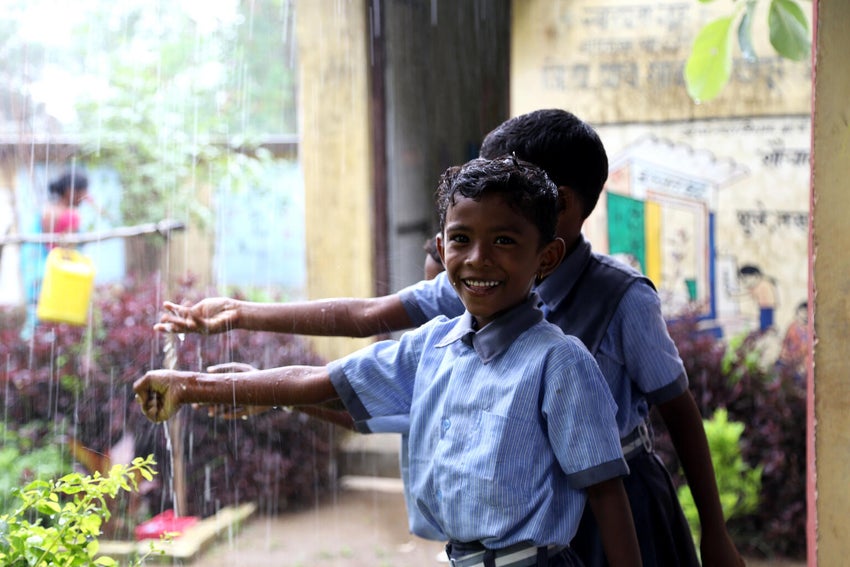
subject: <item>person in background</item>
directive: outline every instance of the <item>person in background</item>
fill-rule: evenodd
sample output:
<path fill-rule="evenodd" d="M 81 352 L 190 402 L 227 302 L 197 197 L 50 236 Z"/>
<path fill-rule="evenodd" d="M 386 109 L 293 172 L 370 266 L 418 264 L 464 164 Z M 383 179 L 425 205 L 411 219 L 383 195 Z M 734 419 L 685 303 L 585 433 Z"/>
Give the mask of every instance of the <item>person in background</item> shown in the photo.
<path fill-rule="evenodd" d="M 48 184 L 48 201 L 40 213 L 33 229 L 34 233 L 59 235 L 78 232 L 81 224 L 78 208 L 81 204 L 91 201 L 88 189 L 89 185 L 87 174 L 78 169 L 72 169 L 65 172 Z M 33 335 L 37 321 L 36 308 L 44 275 L 46 258 L 49 252 L 59 244 L 59 238 L 44 244 L 28 243 L 23 245 L 21 253 L 22 261 L 22 271 L 27 309 L 26 319 L 22 328 L 20 335 L 23 340 L 29 340 Z"/>
<path fill-rule="evenodd" d="M 423 246 L 426 253 L 423 267 L 424 277 L 425 280 L 431 280 L 444 270 L 443 264 L 436 246 L 436 236 L 435 236 L 428 239 Z"/>
<path fill-rule="evenodd" d="M 74 170 L 65 173 L 50 183 L 48 187 L 49 193 L 49 201 L 42 213 L 41 220 L 41 232 L 47 234 L 62 234 L 79 232 L 80 226 L 80 218 L 78 208 L 83 202 L 90 202 L 90 197 L 88 191 L 88 178 L 82 171 Z M 54 248 L 57 243 L 53 242 L 46 245 L 50 249 Z"/>
<path fill-rule="evenodd" d="M 593 357 L 577 338 L 568 336 L 544 318 L 532 286 L 556 268 L 564 254 L 564 242 L 556 237 L 558 190 L 541 169 L 510 156 L 493 160 L 477 159 L 443 173 L 437 193 L 441 232 L 436 242 L 449 279 L 466 310 L 456 318 L 441 316 L 395 340 L 380 341 L 324 367 L 299 366 L 221 375 L 168 370 L 150 371 L 133 385 L 145 415 L 155 421 L 166 420 L 182 403 L 315 404 L 340 398 L 363 433 L 382 422 L 402 423 L 409 436 L 411 501 L 418 511 L 408 512 L 411 532 L 428 538 L 436 529 L 448 543 L 446 551 L 453 564 L 492 566 L 500 565 L 581 566 L 569 546 L 587 502 L 598 520 L 606 555 L 612 566 L 642 564 L 622 477 L 628 470 L 620 444 L 614 400 Z"/>
<path fill-rule="evenodd" d="M 669 473 L 653 450 L 647 417 L 653 404 L 665 422 L 696 503 L 701 523 L 700 552 L 704 567 L 736 567 L 744 564 L 726 528 L 701 414 L 689 390 L 686 372 L 663 318 L 658 294 L 649 280 L 631 268 L 603 254 L 594 253 L 582 233 L 583 224 L 596 205 L 608 176 L 608 159 L 602 142 L 592 127 L 573 114 L 560 109 L 543 109 L 508 119 L 485 137 L 480 155 L 488 159 L 513 152 L 519 158 L 539 165 L 559 187 L 557 235 L 566 243 L 567 254 L 560 266 L 536 286 L 546 318 L 581 340 L 595 357 L 618 405 L 617 421 L 630 472 L 624 481 L 634 515 L 644 566 L 699 566 L 695 546 Z M 166 312 L 155 329 L 173 328 L 178 332 L 218 333 L 234 328 L 302 334 L 365 337 L 421 325 L 438 315 L 455 316 L 464 310 L 445 272 L 431 280 L 419 282 L 394 294 L 373 298 L 338 298 L 286 303 L 254 303 L 219 297 L 207 298 L 187 307 L 166 301 Z M 593 516 L 587 513 L 573 546 L 586 565 L 595 567 L 607 564 Z"/>

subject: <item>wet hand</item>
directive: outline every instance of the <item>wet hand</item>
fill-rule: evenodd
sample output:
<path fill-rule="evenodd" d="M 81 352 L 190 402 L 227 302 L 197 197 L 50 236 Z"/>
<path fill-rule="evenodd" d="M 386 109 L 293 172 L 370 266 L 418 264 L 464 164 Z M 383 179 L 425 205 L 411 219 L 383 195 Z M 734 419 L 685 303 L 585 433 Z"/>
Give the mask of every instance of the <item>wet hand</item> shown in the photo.
<path fill-rule="evenodd" d="M 184 378 L 183 373 L 166 370 L 157 370 L 148 372 L 134 383 L 133 388 L 136 394 L 136 399 L 139 403 L 145 416 L 153 422 L 160 422 L 166 420 L 176 413 L 180 406 L 179 393 L 183 388 L 179 385 L 179 381 Z"/>
<path fill-rule="evenodd" d="M 216 297 L 204 299 L 191 306 L 181 305 L 168 301 L 163 304 L 165 311 L 161 317 L 159 323 L 154 326 L 154 330 L 162 332 L 215 334 L 225 332 L 235 328 L 238 315 L 236 302 L 228 298 Z"/>

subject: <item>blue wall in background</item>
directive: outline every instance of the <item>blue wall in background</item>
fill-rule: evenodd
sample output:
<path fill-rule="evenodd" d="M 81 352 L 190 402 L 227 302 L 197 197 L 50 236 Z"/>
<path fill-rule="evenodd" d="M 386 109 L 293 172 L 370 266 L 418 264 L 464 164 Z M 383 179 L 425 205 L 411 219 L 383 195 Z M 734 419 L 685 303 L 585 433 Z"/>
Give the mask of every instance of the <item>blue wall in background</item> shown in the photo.
<path fill-rule="evenodd" d="M 299 165 L 295 162 L 279 162 L 268 171 L 259 186 L 241 190 L 217 189 L 214 202 L 215 242 L 213 282 L 223 290 L 229 286 L 274 288 L 295 295 L 302 294 L 306 283 L 303 182 Z M 97 231 L 120 226 L 120 203 L 122 190 L 116 171 L 100 168 L 86 169 L 89 179 L 89 192 L 100 211 L 86 204 L 80 208 L 82 231 Z M 23 168 L 18 172 L 16 182 L 16 213 L 21 233 L 37 230 L 40 211 L 47 199 L 49 181 L 61 174 L 65 168 L 39 164 L 31 170 Z M 82 251 L 93 260 L 97 271 L 96 283 L 105 283 L 122 280 L 125 270 L 125 247 L 122 239 L 114 238 L 82 246 Z"/>
<path fill-rule="evenodd" d="M 219 189 L 216 194 L 216 229 L 214 281 L 218 286 L 261 287 L 284 287 L 291 293 L 301 294 L 306 284 L 306 266 L 303 181 L 300 166 L 295 162 L 280 162 L 266 173 L 262 186 L 239 191 Z"/>

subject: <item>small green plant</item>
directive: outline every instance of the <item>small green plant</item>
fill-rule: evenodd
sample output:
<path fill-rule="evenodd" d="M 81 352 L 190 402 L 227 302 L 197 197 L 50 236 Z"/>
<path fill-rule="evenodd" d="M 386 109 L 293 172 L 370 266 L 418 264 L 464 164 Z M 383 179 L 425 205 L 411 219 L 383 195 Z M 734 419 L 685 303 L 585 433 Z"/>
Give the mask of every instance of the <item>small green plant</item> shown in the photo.
<path fill-rule="evenodd" d="M 752 469 L 743 459 L 739 442 L 744 430 L 744 424 L 728 420 L 727 410 L 722 408 L 716 411 L 710 420 L 704 420 L 704 426 L 710 449 L 723 512 L 726 519 L 751 513 L 757 510 L 761 488 L 762 465 Z M 687 485 L 682 485 L 678 490 L 678 498 L 689 523 L 694 540 L 698 541 L 699 516 L 692 495 Z"/>
<path fill-rule="evenodd" d="M 763 373 L 761 366 L 762 352 L 758 345 L 754 342 L 751 334 L 744 333 L 729 338 L 727 348 L 721 362 L 721 369 L 731 387 L 737 385 L 745 375 Z"/>
<path fill-rule="evenodd" d="M 150 481 L 155 473 L 153 456 L 134 459 L 130 465 L 114 465 L 106 477 L 97 472 L 89 476 L 73 472 L 55 480 L 35 480 L 23 488 L 13 491 L 21 503 L 14 511 L 0 515 L 0 564 L 9 567 L 39 567 L 43 566 L 72 567 L 96 565 L 107 566 L 119 565 L 113 558 L 98 555 L 101 526 L 111 516 L 107 504 L 107 498 L 115 498 L 119 491 L 136 491 L 140 477 Z"/>
<path fill-rule="evenodd" d="M 36 443 L 28 432 L 39 430 L 38 422 L 32 422 L 19 431 L 10 430 L 0 422 L 0 513 L 9 512 L 13 509 L 14 501 L 12 491 L 23 484 L 34 480 L 54 478 L 71 470 L 71 462 L 56 444 L 45 445 Z"/>

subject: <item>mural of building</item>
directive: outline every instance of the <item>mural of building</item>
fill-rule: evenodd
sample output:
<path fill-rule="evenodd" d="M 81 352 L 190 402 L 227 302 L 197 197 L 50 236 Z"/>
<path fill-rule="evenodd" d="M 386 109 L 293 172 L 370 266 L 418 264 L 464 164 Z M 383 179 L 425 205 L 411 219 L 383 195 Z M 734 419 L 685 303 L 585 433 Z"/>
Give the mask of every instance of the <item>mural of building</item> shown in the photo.
<path fill-rule="evenodd" d="M 704 318 L 704 325 L 720 336 L 756 330 L 779 332 L 794 320 L 796 306 L 805 299 L 808 222 L 809 126 L 807 117 L 769 117 L 758 120 L 722 119 L 707 122 L 648 125 L 601 126 L 600 131 L 609 151 L 610 171 L 606 193 L 587 225 L 587 233 L 596 247 L 634 264 L 657 284 L 665 309 L 671 317 L 686 307 L 697 308 Z M 766 308 L 774 314 L 770 324 L 764 325 L 761 319 Z"/>

